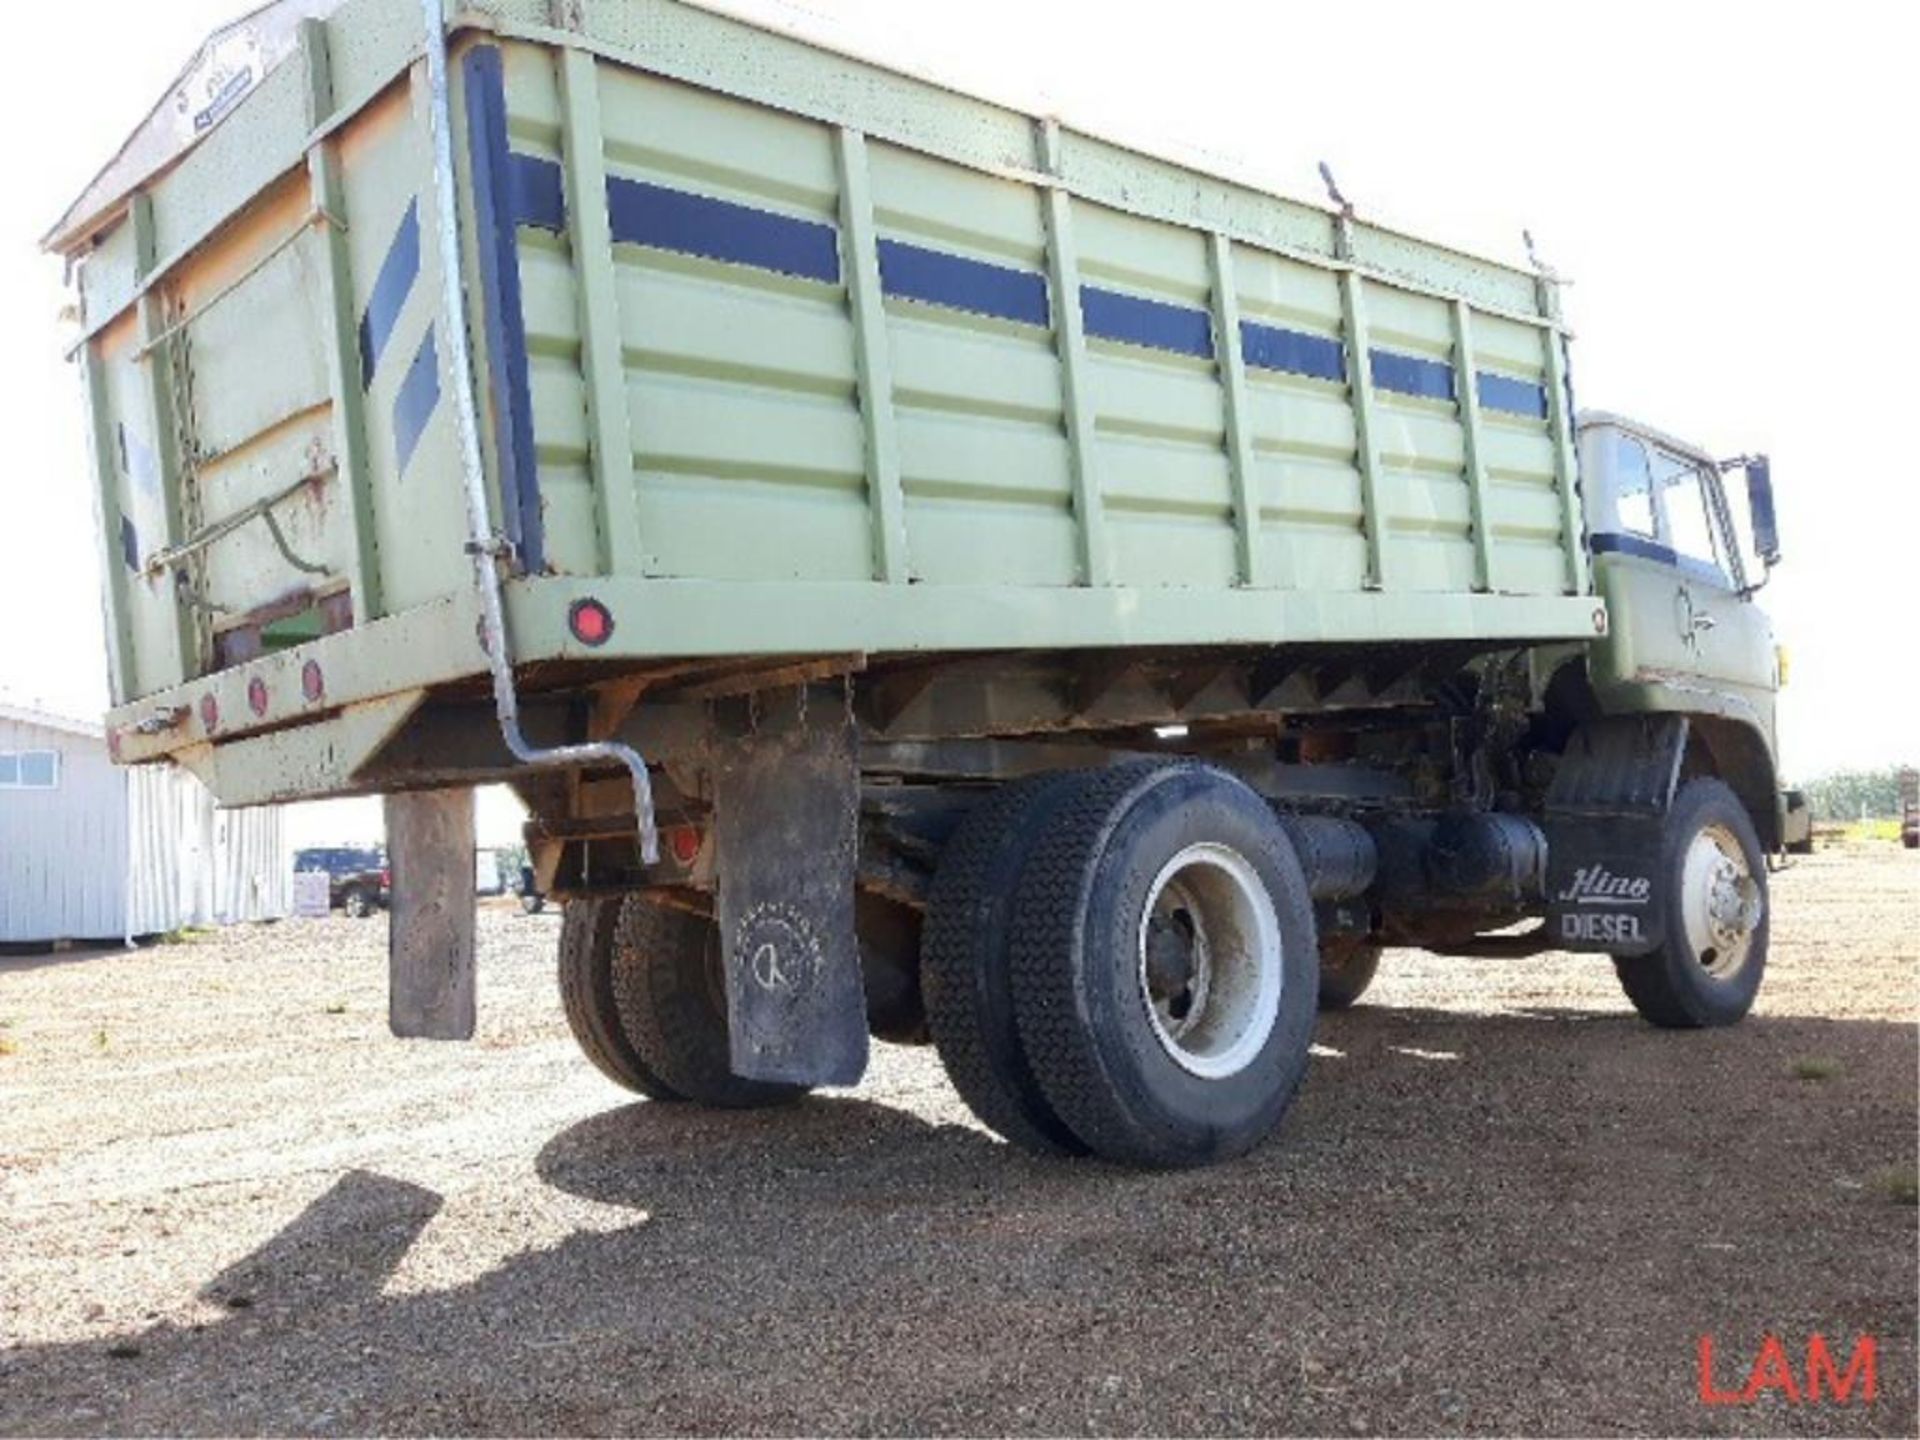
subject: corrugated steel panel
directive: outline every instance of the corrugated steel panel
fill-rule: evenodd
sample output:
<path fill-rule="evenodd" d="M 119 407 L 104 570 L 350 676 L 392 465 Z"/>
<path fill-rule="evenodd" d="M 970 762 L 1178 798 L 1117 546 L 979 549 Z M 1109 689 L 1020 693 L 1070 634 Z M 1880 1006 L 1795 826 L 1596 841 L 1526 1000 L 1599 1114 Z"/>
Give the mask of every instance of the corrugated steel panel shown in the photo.
<path fill-rule="evenodd" d="M 292 909 L 292 859 L 281 811 L 269 809 L 225 811 L 216 808 L 211 792 L 187 771 L 165 766 L 142 766 L 128 772 L 132 844 L 128 934 L 159 934 L 183 928 L 284 918 Z"/>

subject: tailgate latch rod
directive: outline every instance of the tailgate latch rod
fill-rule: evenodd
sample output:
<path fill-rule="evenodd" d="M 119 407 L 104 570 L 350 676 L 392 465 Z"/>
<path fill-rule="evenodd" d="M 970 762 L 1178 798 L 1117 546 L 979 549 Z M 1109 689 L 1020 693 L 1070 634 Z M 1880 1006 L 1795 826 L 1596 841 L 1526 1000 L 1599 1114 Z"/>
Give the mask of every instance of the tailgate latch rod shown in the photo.
<path fill-rule="evenodd" d="M 659 863 L 659 843 L 651 780 L 644 758 L 631 745 L 609 741 L 542 749 L 531 745 L 522 731 L 497 558 L 500 548 L 491 528 L 463 288 L 453 144 L 449 59 L 443 0 L 422 0 L 432 133 L 436 228 L 448 337 L 448 366 L 452 377 L 469 531 L 467 552 L 472 556 L 500 733 L 509 751 L 522 763 L 536 768 L 618 763 L 629 771 L 633 785 L 641 858 L 646 866 Z"/>

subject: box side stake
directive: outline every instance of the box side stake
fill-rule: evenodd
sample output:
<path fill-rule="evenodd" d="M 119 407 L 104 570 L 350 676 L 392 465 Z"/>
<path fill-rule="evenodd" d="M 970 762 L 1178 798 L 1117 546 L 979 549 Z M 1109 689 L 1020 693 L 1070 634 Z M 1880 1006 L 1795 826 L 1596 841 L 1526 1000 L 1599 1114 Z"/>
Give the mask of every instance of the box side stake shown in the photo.
<path fill-rule="evenodd" d="M 1482 419 L 1479 399 L 1477 366 L 1475 362 L 1470 307 L 1462 300 L 1456 299 L 1450 304 L 1458 410 L 1464 445 L 1464 467 L 1469 489 L 1470 513 L 1475 552 L 1477 589 L 1490 592 L 1495 588 L 1494 555 L 1488 516 L 1489 478 L 1482 441 Z"/>
<path fill-rule="evenodd" d="M 560 69 L 563 139 L 571 230 L 570 244 L 580 295 L 579 314 L 589 427 L 590 456 L 600 534 L 600 563 L 607 573 L 640 575 L 645 567 L 635 482 L 635 460 L 624 364 L 622 311 L 609 207 L 598 63 L 592 53 L 570 46 L 562 50 Z"/>

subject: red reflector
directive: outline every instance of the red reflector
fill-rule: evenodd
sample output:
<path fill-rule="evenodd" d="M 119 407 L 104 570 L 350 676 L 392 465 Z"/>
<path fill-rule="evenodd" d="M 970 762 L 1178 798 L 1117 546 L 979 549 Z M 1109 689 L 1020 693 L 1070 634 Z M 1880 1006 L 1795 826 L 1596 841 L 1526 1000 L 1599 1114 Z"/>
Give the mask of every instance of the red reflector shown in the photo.
<path fill-rule="evenodd" d="M 262 678 L 256 677 L 249 682 L 248 695 L 249 708 L 256 717 L 265 717 L 269 707 L 269 693 L 265 682 Z"/>
<path fill-rule="evenodd" d="M 325 697 L 325 685 L 323 673 L 318 662 L 309 660 L 305 665 L 302 674 L 302 693 L 308 703 L 317 703 Z"/>
<path fill-rule="evenodd" d="M 675 862 L 684 868 L 692 866 L 698 858 L 702 847 L 702 836 L 700 830 L 690 827 L 677 827 L 668 832 L 667 839 L 670 852 Z"/>
<path fill-rule="evenodd" d="M 614 620 L 610 611 L 599 601 L 590 599 L 576 602 L 570 610 L 569 623 L 573 636 L 582 643 L 591 647 L 600 647 L 610 640 L 614 631 Z"/>
<path fill-rule="evenodd" d="M 199 708 L 200 717 L 204 729 L 210 733 L 218 729 L 220 721 L 220 711 L 217 699 L 212 693 L 203 696 Z"/>

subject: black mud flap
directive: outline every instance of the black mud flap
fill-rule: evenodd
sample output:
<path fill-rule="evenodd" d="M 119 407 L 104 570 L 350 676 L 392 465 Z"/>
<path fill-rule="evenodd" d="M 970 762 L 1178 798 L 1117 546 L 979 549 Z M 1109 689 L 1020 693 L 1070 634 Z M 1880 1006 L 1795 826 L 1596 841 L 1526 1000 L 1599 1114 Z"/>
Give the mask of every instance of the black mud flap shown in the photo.
<path fill-rule="evenodd" d="M 385 811 L 391 882 L 389 945 L 390 977 L 390 1030 L 397 1037 L 443 1040 L 471 1040 L 476 1026 L 475 942 L 476 900 L 474 876 L 475 802 L 472 790 L 396 794 L 386 799 Z"/>
<path fill-rule="evenodd" d="M 715 763 L 719 917 L 725 951 L 733 1071 L 744 1078 L 813 1086 L 852 1086 L 864 1075 L 869 1049 L 866 1007 L 854 923 L 859 787 L 857 737 L 845 693 L 837 687 L 793 690 L 757 696 L 753 707 L 729 707 L 732 738 L 721 742 Z"/>
<path fill-rule="evenodd" d="M 1561 815 L 1548 817 L 1548 927 L 1556 945 L 1564 950 L 1626 956 L 1646 954 L 1660 947 L 1664 940 L 1666 906 L 1662 902 L 1661 852 L 1664 829 L 1664 817 L 1584 817 Z"/>
<path fill-rule="evenodd" d="M 1662 851 L 1668 813 L 1677 788 L 1689 732 L 1688 719 L 1678 714 L 1608 717 L 1583 726 L 1570 740 L 1547 797 L 1545 828 L 1549 841 L 1548 925 L 1555 942 L 1565 950 L 1633 956 L 1657 950 L 1665 939 Z"/>

